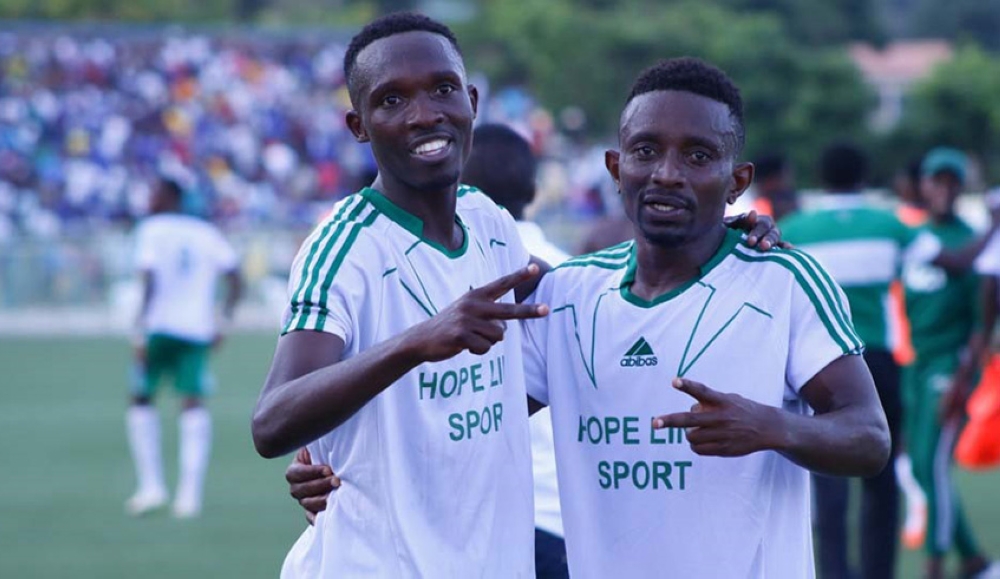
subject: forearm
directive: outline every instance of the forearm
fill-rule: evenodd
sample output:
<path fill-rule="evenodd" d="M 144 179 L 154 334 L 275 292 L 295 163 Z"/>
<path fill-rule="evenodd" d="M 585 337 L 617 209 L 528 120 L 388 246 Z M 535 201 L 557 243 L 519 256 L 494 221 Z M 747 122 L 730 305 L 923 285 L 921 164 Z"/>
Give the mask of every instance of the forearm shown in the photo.
<path fill-rule="evenodd" d="M 986 234 L 981 236 L 973 242 L 961 248 L 955 249 L 943 249 L 932 261 L 933 265 L 940 267 L 951 273 L 963 273 L 969 271 L 972 267 L 977 257 L 984 249 L 996 228 L 992 228 Z"/>
<path fill-rule="evenodd" d="M 258 453 L 267 458 L 273 458 L 293 451 L 313 441 L 341 425 L 372 399 L 421 362 L 407 334 L 401 334 L 352 358 L 323 367 L 304 375 L 279 382 L 270 376 L 256 408 L 252 425 L 254 442 Z"/>
<path fill-rule="evenodd" d="M 806 416 L 778 410 L 776 424 L 780 431 L 774 449 L 793 462 L 811 471 L 823 474 L 845 476 L 873 476 L 883 469 L 890 455 L 890 437 L 884 413 L 879 408 L 877 414 L 861 408 L 849 408 L 817 415 Z"/>

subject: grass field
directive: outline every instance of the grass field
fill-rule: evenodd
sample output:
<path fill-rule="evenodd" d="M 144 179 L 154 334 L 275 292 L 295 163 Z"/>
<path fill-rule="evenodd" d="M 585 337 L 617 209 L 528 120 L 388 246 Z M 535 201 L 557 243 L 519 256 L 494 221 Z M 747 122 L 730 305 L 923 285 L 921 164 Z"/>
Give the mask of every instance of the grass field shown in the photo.
<path fill-rule="evenodd" d="M 282 474 L 287 460 L 265 461 L 255 454 L 250 440 L 249 417 L 274 345 L 273 335 L 247 335 L 232 337 L 216 359 L 215 369 L 220 385 L 210 404 L 215 417 L 215 441 L 202 518 L 191 521 L 175 521 L 164 512 L 138 520 L 123 515 L 123 502 L 132 491 L 133 477 L 124 436 L 124 409 L 129 353 L 123 339 L 0 339 L 0 573 L 3 578 L 108 578 L 125 577 L 197 579 L 207 577 L 240 578 L 276 578 L 284 555 L 305 524 L 287 493 Z M 962 473 L 958 481 L 974 527 L 985 549 L 1000 556 L 1000 471 L 983 474 Z M 161 397 L 168 481 L 173 481 L 176 470 L 176 399 L 169 395 Z M 899 578 L 919 577 L 919 555 L 903 553 Z"/>

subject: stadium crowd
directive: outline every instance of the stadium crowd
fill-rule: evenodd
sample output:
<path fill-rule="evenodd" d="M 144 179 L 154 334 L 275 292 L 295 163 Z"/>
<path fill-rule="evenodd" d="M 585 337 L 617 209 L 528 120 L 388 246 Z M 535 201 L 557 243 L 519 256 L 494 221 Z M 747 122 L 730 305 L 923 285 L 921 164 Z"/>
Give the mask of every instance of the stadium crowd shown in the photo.
<path fill-rule="evenodd" d="M 166 175 L 180 182 L 199 206 L 188 208 L 213 217 L 229 230 L 266 224 L 281 227 L 308 227 L 334 201 L 370 182 L 375 164 L 367 147 L 358 146 L 342 121 L 349 103 L 340 65 L 345 46 L 335 39 L 293 39 L 263 36 L 170 34 L 137 31 L 91 34 L 44 28 L 40 31 L 0 32 L 0 240 L 19 233 L 32 237 L 51 238 L 109 223 L 129 223 L 144 213 L 156 175 Z M 555 139 L 551 117 L 539 110 L 523 89 L 499 90 L 479 116 L 516 124 L 533 134 L 537 145 L 561 149 L 561 158 L 591 161 L 592 155 L 569 154 L 566 139 Z M 568 187 L 585 213 L 599 213 L 600 200 L 593 195 L 593 183 L 601 179 L 600 172 L 574 170 L 556 171 L 586 181 L 581 187 Z M 561 189 L 566 190 L 565 177 L 557 177 Z"/>

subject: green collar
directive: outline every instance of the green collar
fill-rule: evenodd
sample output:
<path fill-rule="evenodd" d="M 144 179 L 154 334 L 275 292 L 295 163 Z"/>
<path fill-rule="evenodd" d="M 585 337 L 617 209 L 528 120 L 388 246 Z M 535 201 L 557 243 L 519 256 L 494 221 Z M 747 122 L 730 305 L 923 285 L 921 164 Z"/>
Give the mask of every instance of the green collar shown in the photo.
<path fill-rule="evenodd" d="M 650 308 L 670 300 L 679 295 L 696 283 L 718 265 L 736 246 L 742 239 L 742 232 L 728 228 L 723 240 L 715 254 L 705 263 L 700 267 L 698 276 L 687 281 L 675 288 L 650 300 L 643 299 L 631 292 L 631 287 L 634 283 L 637 265 L 636 250 L 637 244 L 633 243 L 629 257 L 628 264 L 621 283 L 620 290 L 623 299 L 636 306 L 644 308 Z"/>
<path fill-rule="evenodd" d="M 466 253 L 469 243 L 469 233 L 467 228 L 456 213 L 455 221 L 462 228 L 463 236 L 462 246 L 452 250 L 435 241 L 427 239 L 423 236 L 424 224 L 422 220 L 398 206 L 380 192 L 370 187 L 365 187 L 360 193 L 364 198 L 374 205 L 377 210 L 391 220 L 412 234 L 424 243 L 450 258 L 454 259 L 462 256 Z"/>

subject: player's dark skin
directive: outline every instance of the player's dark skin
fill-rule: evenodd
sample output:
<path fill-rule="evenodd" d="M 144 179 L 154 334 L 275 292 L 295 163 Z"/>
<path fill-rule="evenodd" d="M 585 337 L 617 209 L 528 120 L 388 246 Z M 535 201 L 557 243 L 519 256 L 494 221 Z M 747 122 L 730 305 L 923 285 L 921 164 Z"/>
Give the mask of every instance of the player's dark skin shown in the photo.
<path fill-rule="evenodd" d="M 356 108 L 347 114 L 347 124 L 359 142 L 370 142 L 380 171 L 372 186 L 401 208 L 424 221 L 423 236 L 452 250 L 462 245 L 464 232 L 455 220 L 456 194 L 461 169 L 469 151 L 478 97 L 475 87 L 468 85 L 461 57 L 444 36 L 426 32 L 406 32 L 375 41 L 360 52 L 356 64 L 357 83 L 351 97 Z M 435 316 L 348 360 L 341 360 L 345 342 L 336 335 L 311 331 L 294 332 L 281 336 L 251 423 L 257 452 L 268 458 L 292 452 L 336 428 L 387 387 L 421 363 L 448 359 L 465 350 L 482 355 L 503 338 L 505 321 L 547 315 L 547 306 L 496 302 L 505 294 L 538 277 L 540 266 L 533 264 L 482 287 L 472 290 Z M 445 145 L 428 154 L 418 153 L 417 147 L 443 139 Z"/>
<path fill-rule="evenodd" d="M 752 183 L 753 165 L 735 162 L 738 146 L 734 121 L 727 105 L 705 97 L 682 91 L 653 91 L 633 98 L 622 114 L 619 136 L 621 151 L 608 151 L 605 164 L 620 189 L 626 214 L 635 230 L 637 270 L 632 292 L 649 301 L 696 278 L 702 265 L 716 252 L 724 238 L 723 214 L 726 203 L 734 201 Z M 659 416 L 653 420 L 654 428 L 680 427 L 689 429 L 687 437 L 695 453 L 710 456 L 740 456 L 764 450 L 774 450 L 811 471 L 834 475 L 871 476 L 880 471 L 889 459 L 889 430 L 870 373 L 861 356 L 851 355 L 834 360 L 801 388 L 800 395 L 815 411 L 815 416 L 801 416 L 689 380 L 676 378 L 672 386 L 692 396 L 695 404 L 690 411 Z"/>
<path fill-rule="evenodd" d="M 416 31 L 389 36 L 371 43 L 357 55 L 352 102 L 356 107 L 347 114 L 346 123 L 359 142 L 370 142 L 380 172 L 372 186 L 424 223 L 423 236 L 451 249 L 462 245 L 464 232 L 455 221 L 456 193 L 463 164 L 469 150 L 478 97 L 475 87 L 467 84 L 462 58 L 444 36 Z M 252 430 L 255 445 L 260 455 L 271 458 L 294 451 L 336 428 L 386 388 L 422 362 L 445 360 L 465 350 L 481 355 L 503 338 L 503 321 L 547 315 L 547 306 L 497 303 L 508 291 L 514 290 L 518 303 L 533 290 L 542 267 L 534 265 L 470 292 L 432 318 L 348 360 L 341 360 L 345 342 L 335 335 L 305 330 L 281 336 L 253 417 Z M 750 233 L 766 248 L 777 241 L 772 222 L 749 219 L 738 225 L 754 229 Z M 427 156 L 416 153 L 416 147 L 442 139 L 446 146 Z"/>

